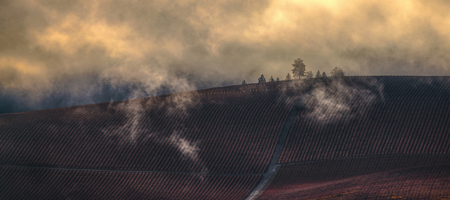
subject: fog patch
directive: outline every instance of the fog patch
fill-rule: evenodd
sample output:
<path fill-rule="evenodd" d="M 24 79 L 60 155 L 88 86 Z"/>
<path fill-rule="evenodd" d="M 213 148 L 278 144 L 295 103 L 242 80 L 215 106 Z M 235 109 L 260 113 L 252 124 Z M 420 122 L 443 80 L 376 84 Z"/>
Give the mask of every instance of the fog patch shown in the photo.
<path fill-rule="evenodd" d="M 154 109 L 160 109 L 164 110 L 164 114 L 174 118 L 182 119 L 189 116 L 188 109 L 200 104 L 194 99 L 197 93 L 195 92 L 181 93 L 176 93 L 168 95 L 163 101 L 159 101 L 153 98 L 140 100 L 132 100 L 121 102 L 118 105 L 111 101 L 107 109 L 125 113 L 126 123 L 118 128 L 113 130 L 105 129 L 102 131 L 107 135 L 117 135 L 122 137 L 125 142 L 130 143 L 135 143 L 143 135 L 153 134 L 147 132 L 141 124 L 148 124 L 148 121 L 144 122 L 143 118 L 147 110 Z"/>
<path fill-rule="evenodd" d="M 306 116 L 314 119 L 323 123 L 331 123 L 344 118 L 347 120 L 364 115 L 368 108 L 378 101 L 384 101 L 383 88 L 385 86 L 374 78 L 362 80 L 364 84 L 351 84 L 345 83 L 343 79 L 340 78 L 336 79 L 332 79 L 331 83 L 327 85 L 321 82 L 316 83 L 311 91 L 307 96 L 306 106 L 310 111 Z"/>
<path fill-rule="evenodd" d="M 117 107 L 113 108 L 112 103 L 107 108 L 121 111 L 125 111 L 126 123 L 118 128 L 111 130 L 111 126 L 101 131 L 106 135 L 111 136 L 119 136 L 122 138 L 122 142 L 134 144 L 137 140 L 142 134 L 146 132 L 140 128 L 141 119 L 144 113 L 144 109 L 139 101 L 130 101 L 128 102 L 120 103 Z"/>
<path fill-rule="evenodd" d="M 175 131 L 169 138 L 169 143 L 178 149 L 183 155 L 185 157 L 197 162 L 198 160 L 198 153 L 199 149 L 197 145 L 197 142 L 191 142 L 188 140 L 182 137 L 179 133 Z"/>
<path fill-rule="evenodd" d="M 306 111 L 303 113 L 305 117 L 311 118 L 322 123 L 331 123 L 344 118 L 348 120 L 365 114 L 368 108 L 378 101 L 385 101 L 383 90 L 385 85 L 373 77 L 363 77 L 353 80 L 351 77 L 339 78 L 330 77 L 332 78 L 308 79 L 294 80 L 282 85 L 279 89 L 279 96 L 278 101 L 289 105 L 306 107 Z"/>
<path fill-rule="evenodd" d="M 163 117 L 173 118 L 179 121 L 189 117 L 189 110 L 194 107 L 202 105 L 197 98 L 198 94 L 197 91 L 190 91 L 188 92 L 182 92 L 174 93 L 162 96 L 131 100 L 120 102 L 110 102 L 107 109 L 116 113 L 122 113 L 126 121 L 120 127 L 111 126 L 102 129 L 103 134 L 107 136 L 120 137 L 120 145 L 135 145 L 141 142 L 150 141 L 169 146 L 180 152 L 180 159 L 191 161 L 196 167 L 201 167 L 200 179 L 204 180 L 204 174 L 208 172 L 208 169 L 201 160 L 199 156 L 199 145 L 200 141 L 193 141 L 184 136 L 182 132 L 176 130 L 171 133 L 165 133 L 153 132 L 147 127 L 149 123 L 150 118 L 145 117 L 151 110 L 158 111 L 164 111 L 159 114 Z M 179 91 L 196 89 L 185 80 L 181 79 L 176 79 L 172 83 L 166 87 L 171 90 Z M 138 97 L 144 93 L 153 93 L 152 88 L 144 89 L 135 91 L 129 98 Z"/>
<path fill-rule="evenodd" d="M 203 181 L 205 179 L 205 175 L 210 171 L 208 169 L 200 158 L 199 153 L 201 149 L 199 148 L 200 140 L 196 140 L 194 141 L 190 140 L 186 137 L 185 137 L 181 131 L 174 130 L 170 136 L 162 136 L 158 134 L 150 134 L 146 136 L 145 140 L 151 140 L 155 142 L 173 147 L 177 149 L 181 154 L 181 159 L 189 160 L 196 166 L 202 168 L 198 175 L 199 179 Z"/>

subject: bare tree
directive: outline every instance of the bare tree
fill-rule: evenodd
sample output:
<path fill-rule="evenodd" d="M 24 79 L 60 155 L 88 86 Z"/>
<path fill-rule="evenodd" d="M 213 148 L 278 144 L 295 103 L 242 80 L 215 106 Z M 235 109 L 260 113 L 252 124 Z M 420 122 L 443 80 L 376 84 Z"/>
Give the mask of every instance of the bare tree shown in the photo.
<path fill-rule="evenodd" d="M 293 68 L 292 70 L 293 74 L 293 77 L 299 79 L 301 79 L 299 78 L 305 76 L 306 67 L 305 64 L 304 64 L 302 59 L 298 58 L 295 61 L 294 59 L 294 64 L 292 64 Z"/>
<path fill-rule="evenodd" d="M 343 72 L 342 68 L 338 67 L 334 67 L 336 68 L 333 68 L 331 72 L 331 76 L 336 77 L 341 77 L 345 76 L 344 71 Z"/>

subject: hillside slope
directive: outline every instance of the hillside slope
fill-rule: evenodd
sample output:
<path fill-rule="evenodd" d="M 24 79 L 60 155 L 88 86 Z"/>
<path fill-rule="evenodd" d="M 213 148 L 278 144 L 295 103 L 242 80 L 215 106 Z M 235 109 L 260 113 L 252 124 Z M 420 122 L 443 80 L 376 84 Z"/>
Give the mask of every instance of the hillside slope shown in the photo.
<path fill-rule="evenodd" d="M 391 188 L 379 198 L 394 196 L 429 198 L 450 196 L 450 176 L 447 172 L 450 165 L 450 77 L 346 77 L 342 79 L 326 78 L 214 88 L 125 101 L 12 114 L 0 115 L 0 161 L 1 187 L 0 198 L 5 199 L 235 199 L 293 199 L 331 197 L 345 194 L 349 198 L 378 197 L 376 190 L 385 190 L 387 184 L 397 181 L 401 186 Z M 421 181 L 427 179 L 440 188 L 424 185 Z M 421 188 L 429 193 L 415 193 L 411 188 Z"/>

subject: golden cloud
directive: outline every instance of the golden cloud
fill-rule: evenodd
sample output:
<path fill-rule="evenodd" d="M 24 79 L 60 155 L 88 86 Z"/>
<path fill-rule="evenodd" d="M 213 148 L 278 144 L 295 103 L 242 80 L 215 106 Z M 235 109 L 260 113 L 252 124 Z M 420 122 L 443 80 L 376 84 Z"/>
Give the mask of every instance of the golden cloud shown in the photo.
<path fill-rule="evenodd" d="M 253 0 L 245 1 L 231 0 L 209 1 L 204 0 L 176 1 L 148 1 L 140 0 L 130 1 L 108 0 L 78 1 L 62 1 L 46 0 L 17 2 L 10 0 L 2 6 L 0 17 L 0 60 L 2 84 L 19 88 L 20 83 L 31 88 L 37 80 L 44 83 L 70 76 L 74 77 L 95 74 L 118 81 L 136 82 L 156 88 L 166 80 L 189 76 L 213 84 L 229 81 L 240 82 L 243 78 L 252 83 L 261 73 L 283 78 L 290 70 L 292 61 L 300 56 L 304 61 L 308 70 L 330 71 L 335 65 L 340 66 L 350 75 L 381 74 L 440 75 L 449 73 L 450 31 L 450 2 L 441 0 L 412 0 L 384 2 L 363 0 L 343 1 L 324 0 L 320 1 L 293 0 L 285 1 Z"/>

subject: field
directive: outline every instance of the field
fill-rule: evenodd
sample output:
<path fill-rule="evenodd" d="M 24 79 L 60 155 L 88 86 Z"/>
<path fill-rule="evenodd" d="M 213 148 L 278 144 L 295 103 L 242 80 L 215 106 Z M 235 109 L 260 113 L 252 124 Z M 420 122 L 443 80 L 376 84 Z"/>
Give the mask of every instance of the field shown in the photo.
<path fill-rule="evenodd" d="M 450 77 L 346 77 L 342 78 L 323 78 L 221 87 L 125 101 L 10 114 L 0 115 L 0 199 L 246 199 L 260 184 L 267 184 L 257 197 L 261 199 L 278 199 L 339 198 L 350 199 L 373 198 L 449 198 L 450 191 Z M 289 118 L 291 111 L 295 111 L 294 116 Z M 276 173 L 268 172 L 275 167 Z M 269 177 L 266 182 L 262 177 Z"/>

